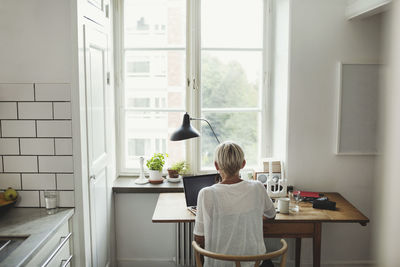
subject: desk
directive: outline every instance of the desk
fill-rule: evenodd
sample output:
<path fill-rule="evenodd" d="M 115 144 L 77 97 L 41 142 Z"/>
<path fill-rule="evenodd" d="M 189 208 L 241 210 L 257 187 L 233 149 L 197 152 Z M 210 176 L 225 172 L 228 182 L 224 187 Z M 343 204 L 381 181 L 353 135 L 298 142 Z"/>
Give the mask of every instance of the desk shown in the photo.
<path fill-rule="evenodd" d="M 359 223 L 364 226 L 369 222 L 369 219 L 365 216 L 356 208 L 338 193 L 323 193 L 332 201 L 336 201 L 337 211 L 313 209 L 311 203 L 303 202 L 299 203 L 300 211 L 296 213 L 291 213 L 287 215 L 283 214 L 277 214 L 275 220 L 264 220 L 264 237 L 296 238 L 296 253 L 295 255 L 296 267 L 300 267 L 301 238 L 313 238 L 313 267 L 320 267 L 321 243 L 321 227 L 322 223 Z M 191 222 L 195 222 L 195 216 L 186 209 L 186 205 L 184 193 L 160 193 L 152 220 L 153 223 L 170 223 Z"/>

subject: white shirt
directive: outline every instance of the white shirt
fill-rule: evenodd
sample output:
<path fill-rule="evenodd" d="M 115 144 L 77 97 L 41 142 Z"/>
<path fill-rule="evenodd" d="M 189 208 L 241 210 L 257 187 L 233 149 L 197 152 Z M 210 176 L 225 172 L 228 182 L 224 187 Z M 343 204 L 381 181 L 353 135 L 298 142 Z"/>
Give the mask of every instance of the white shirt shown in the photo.
<path fill-rule="evenodd" d="M 243 181 L 235 184 L 216 184 L 212 186 L 204 188 L 199 192 L 197 204 L 197 212 L 194 230 L 194 234 L 205 238 L 205 249 L 217 253 L 237 255 L 252 255 L 261 254 L 266 252 L 263 235 L 263 215 L 270 219 L 275 216 L 275 208 L 263 185 L 258 181 Z M 220 267 L 225 266 L 234 266 L 234 262 L 221 261 L 212 259 L 205 257 L 204 266 Z M 242 262 L 242 266 L 254 266 L 254 262 Z"/>

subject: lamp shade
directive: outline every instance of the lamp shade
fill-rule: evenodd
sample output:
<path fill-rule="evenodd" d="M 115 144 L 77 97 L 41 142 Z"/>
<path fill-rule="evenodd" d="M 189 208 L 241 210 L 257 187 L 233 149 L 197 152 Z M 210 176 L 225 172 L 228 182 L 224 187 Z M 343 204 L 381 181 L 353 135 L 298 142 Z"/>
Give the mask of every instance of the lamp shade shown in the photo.
<path fill-rule="evenodd" d="M 185 113 L 183 118 L 183 122 L 181 127 L 176 130 L 172 135 L 170 139 L 172 141 L 178 141 L 192 138 L 197 137 L 201 136 L 200 135 L 198 131 L 190 125 L 190 118 L 188 113 Z"/>

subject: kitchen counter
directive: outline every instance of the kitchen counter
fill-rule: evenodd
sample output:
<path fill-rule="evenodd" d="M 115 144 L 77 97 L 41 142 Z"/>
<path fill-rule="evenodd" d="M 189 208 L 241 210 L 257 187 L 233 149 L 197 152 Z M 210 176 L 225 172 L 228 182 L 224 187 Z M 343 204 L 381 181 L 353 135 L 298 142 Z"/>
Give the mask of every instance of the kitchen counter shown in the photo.
<path fill-rule="evenodd" d="M 9 255 L 0 264 L 0 266 L 8 266 L 12 267 L 21 266 L 27 263 L 53 235 L 61 225 L 68 221 L 74 213 L 74 209 L 59 209 L 58 213 L 51 215 L 47 215 L 45 208 L 12 208 L 0 214 L 0 236 L 29 236 Z"/>
<path fill-rule="evenodd" d="M 181 181 L 177 183 L 168 182 L 165 178 L 162 184 L 152 184 L 148 183 L 143 185 L 135 184 L 135 180 L 138 178 L 123 177 L 119 177 L 114 181 L 113 186 L 113 192 L 116 193 L 166 193 L 179 192 L 183 192 L 183 182 Z"/>

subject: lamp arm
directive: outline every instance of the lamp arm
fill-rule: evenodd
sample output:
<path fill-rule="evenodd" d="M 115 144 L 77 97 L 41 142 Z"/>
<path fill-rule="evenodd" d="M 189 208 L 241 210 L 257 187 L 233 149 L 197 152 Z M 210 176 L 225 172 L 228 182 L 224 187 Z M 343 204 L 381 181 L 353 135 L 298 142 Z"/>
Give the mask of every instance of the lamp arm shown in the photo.
<path fill-rule="evenodd" d="M 220 142 L 210 123 L 205 119 L 201 118 L 190 118 L 190 120 L 199 120 L 204 121 L 208 124 L 214 135 L 218 143 L 220 144 Z"/>

